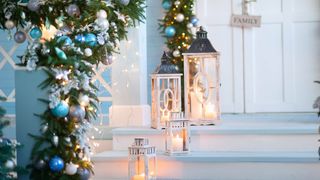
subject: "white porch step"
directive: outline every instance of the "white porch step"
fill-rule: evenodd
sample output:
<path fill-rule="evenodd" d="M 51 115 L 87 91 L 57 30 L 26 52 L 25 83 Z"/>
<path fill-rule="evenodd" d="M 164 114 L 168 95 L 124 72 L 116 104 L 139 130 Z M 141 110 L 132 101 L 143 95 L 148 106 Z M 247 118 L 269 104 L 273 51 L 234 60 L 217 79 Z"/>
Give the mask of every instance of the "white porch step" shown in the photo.
<path fill-rule="evenodd" d="M 188 155 L 184 156 L 167 156 L 161 153 L 158 153 L 158 176 L 160 180 L 245 180 L 288 180 L 301 180 L 305 179 L 312 180 L 318 180 L 320 175 L 320 165 L 317 153 L 313 152 L 264 152 L 252 151 L 250 152 L 212 152 L 208 153 L 198 152 L 192 152 Z M 127 151 L 109 151 L 94 155 L 93 159 L 95 166 L 95 175 L 93 179 L 98 180 L 127 180 L 127 158 Z"/>
<path fill-rule="evenodd" d="M 218 152 L 241 151 L 247 152 L 253 150 L 260 152 L 286 152 L 290 151 L 295 152 L 316 152 L 319 145 L 317 142 L 319 138 L 318 131 L 318 127 L 319 125 L 315 114 L 310 119 L 310 117 L 298 115 L 292 117 L 287 115 L 284 117 L 277 115 L 278 118 L 271 116 L 268 120 L 268 115 L 260 117 L 242 116 L 234 116 L 230 115 L 224 117 L 225 119 L 221 121 L 221 124 L 216 126 L 191 126 L 191 142 L 190 146 L 192 151 L 210 152 L 213 151 Z M 158 150 L 163 151 L 165 146 L 164 130 L 159 130 L 147 128 L 118 128 L 112 130 L 113 138 L 113 150 L 117 151 L 126 150 L 132 144 L 134 137 L 144 137 L 149 138 L 150 144 L 156 146 Z"/>

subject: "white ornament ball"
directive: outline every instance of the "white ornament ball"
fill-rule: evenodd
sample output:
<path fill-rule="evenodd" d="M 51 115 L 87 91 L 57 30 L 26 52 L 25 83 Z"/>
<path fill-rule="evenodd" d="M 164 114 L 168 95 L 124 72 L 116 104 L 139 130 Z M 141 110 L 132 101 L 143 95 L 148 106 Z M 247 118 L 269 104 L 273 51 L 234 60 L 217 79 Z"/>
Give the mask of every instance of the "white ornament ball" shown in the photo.
<path fill-rule="evenodd" d="M 7 20 L 5 23 L 5 27 L 8 29 L 13 29 L 15 26 L 14 22 L 10 20 Z"/>
<path fill-rule="evenodd" d="M 97 18 L 102 18 L 106 19 L 107 17 L 107 12 L 104 10 L 99 10 L 97 13 Z"/>
<path fill-rule="evenodd" d="M 173 56 L 176 57 L 180 57 L 180 51 L 179 50 L 175 50 L 174 52 L 173 50 Z"/>
<path fill-rule="evenodd" d="M 9 169 L 13 169 L 15 166 L 15 165 L 14 161 L 10 160 L 7 160 L 5 164 L 5 167 Z"/>
<path fill-rule="evenodd" d="M 178 15 L 177 13 L 176 20 L 178 22 L 182 22 L 184 19 L 184 15 L 180 13 Z"/>
<path fill-rule="evenodd" d="M 78 169 L 77 165 L 76 165 L 72 163 L 68 163 L 66 164 L 65 173 L 68 175 L 73 175 L 77 173 L 77 169 Z"/>
<path fill-rule="evenodd" d="M 187 26 L 187 28 L 191 29 L 193 26 L 193 24 L 192 23 L 188 23 Z"/>
<path fill-rule="evenodd" d="M 85 56 L 89 57 L 92 56 L 92 50 L 90 48 L 86 48 L 84 51 Z"/>
<path fill-rule="evenodd" d="M 109 28 L 109 23 L 107 19 L 103 18 L 99 18 L 95 21 L 96 23 L 101 29 L 108 30 Z"/>
<path fill-rule="evenodd" d="M 78 100 L 80 104 L 80 105 L 84 106 L 88 106 L 90 102 L 90 100 L 89 96 L 82 94 L 80 94 Z"/>
<path fill-rule="evenodd" d="M 177 6 L 178 6 L 182 3 L 178 0 L 173 3 Z"/>

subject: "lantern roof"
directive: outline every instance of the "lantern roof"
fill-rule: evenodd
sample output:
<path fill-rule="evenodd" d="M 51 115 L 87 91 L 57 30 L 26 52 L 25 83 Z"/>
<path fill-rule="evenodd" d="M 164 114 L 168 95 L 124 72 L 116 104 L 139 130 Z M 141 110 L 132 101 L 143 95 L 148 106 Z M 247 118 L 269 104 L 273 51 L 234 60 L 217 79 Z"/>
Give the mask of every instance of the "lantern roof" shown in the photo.
<path fill-rule="evenodd" d="M 207 37 L 207 31 L 204 30 L 202 26 L 200 26 L 200 28 L 198 32 L 196 33 L 197 35 L 196 39 L 193 41 L 190 47 L 186 52 L 187 53 L 215 53 L 217 52 Z"/>
<path fill-rule="evenodd" d="M 161 63 L 156 69 L 153 73 L 154 74 L 180 74 L 179 69 L 175 64 L 171 63 L 170 59 L 171 59 L 167 54 L 165 51 L 164 52 L 161 59 Z"/>

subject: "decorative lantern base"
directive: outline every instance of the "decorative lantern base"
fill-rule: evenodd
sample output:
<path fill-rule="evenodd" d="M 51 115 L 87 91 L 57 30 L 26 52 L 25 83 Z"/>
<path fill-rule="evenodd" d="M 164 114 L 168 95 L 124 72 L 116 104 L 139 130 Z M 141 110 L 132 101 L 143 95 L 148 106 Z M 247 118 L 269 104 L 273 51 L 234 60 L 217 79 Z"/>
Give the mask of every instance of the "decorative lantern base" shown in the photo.
<path fill-rule="evenodd" d="M 190 122 L 190 126 L 215 126 L 220 124 L 221 122 L 220 118 L 219 120 L 206 120 L 200 119 L 202 120 L 196 119 L 198 120 L 193 119 L 193 121 L 191 118 Z"/>

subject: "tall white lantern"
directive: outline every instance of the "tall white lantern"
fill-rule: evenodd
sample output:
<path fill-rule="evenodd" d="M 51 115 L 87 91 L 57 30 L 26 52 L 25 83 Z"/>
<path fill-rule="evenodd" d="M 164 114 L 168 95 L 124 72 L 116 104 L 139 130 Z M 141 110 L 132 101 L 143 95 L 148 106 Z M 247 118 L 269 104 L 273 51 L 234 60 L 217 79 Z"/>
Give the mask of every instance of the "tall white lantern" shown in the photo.
<path fill-rule="evenodd" d="M 181 78 L 182 74 L 179 71 L 178 67 L 170 62 L 170 58 L 167 55 L 165 51 L 161 59 L 161 63 L 154 72 L 151 76 L 152 96 L 152 124 L 151 122 L 153 128 L 160 129 L 165 128 L 165 122 L 170 120 L 171 112 L 181 112 Z"/>
<path fill-rule="evenodd" d="M 166 141 L 165 139 L 166 145 L 165 143 L 166 152 L 170 155 L 179 155 L 188 154 L 190 151 L 189 145 L 190 143 L 190 131 L 189 120 L 185 119 L 184 118 L 183 113 L 172 113 L 172 115 L 171 120 L 166 122 L 166 131 L 165 129 Z"/>
<path fill-rule="evenodd" d="M 152 146 L 149 145 L 149 143 L 148 139 L 144 138 L 135 138 L 134 143 L 131 147 L 127 148 L 129 149 L 129 161 L 128 168 L 129 176 L 129 180 L 156 180 L 157 170 L 156 148 Z"/>
<path fill-rule="evenodd" d="M 186 118 L 190 120 L 192 124 L 201 125 L 206 124 L 204 125 L 216 124 L 220 119 L 221 115 L 220 104 L 220 71 L 219 54 L 214 48 L 207 37 L 207 33 L 201 26 L 200 29 L 197 33 L 197 37 L 191 45 L 189 49 L 183 54 L 184 58 L 184 70 L 185 114 Z"/>

